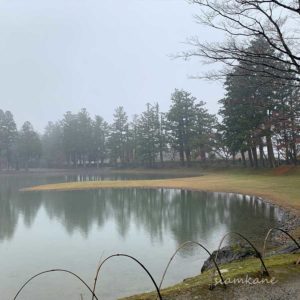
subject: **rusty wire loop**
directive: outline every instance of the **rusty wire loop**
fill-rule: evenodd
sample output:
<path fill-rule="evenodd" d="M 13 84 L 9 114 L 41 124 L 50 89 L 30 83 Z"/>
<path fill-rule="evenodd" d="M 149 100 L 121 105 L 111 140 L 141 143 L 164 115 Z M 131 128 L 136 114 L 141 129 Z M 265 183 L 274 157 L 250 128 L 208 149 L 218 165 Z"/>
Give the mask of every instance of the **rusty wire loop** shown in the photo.
<path fill-rule="evenodd" d="M 210 252 L 201 244 L 197 242 L 193 241 L 186 241 L 179 246 L 171 257 L 165 269 L 163 274 L 159 285 L 159 289 L 161 289 L 162 284 L 165 277 L 168 269 L 172 261 L 178 252 L 179 250 L 183 248 L 189 244 L 194 244 L 200 247 L 206 251 L 212 259 L 215 266 L 221 279 L 223 285 L 226 289 L 226 285 L 219 268 L 214 258 Z"/>
<path fill-rule="evenodd" d="M 223 242 L 228 235 L 233 234 L 237 235 L 243 239 L 253 248 L 256 253 L 256 257 L 260 259 L 261 263 L 261 265 L 264 270 L 262 273 L 262 275 L 270 276 L 269 275 L 269 273 L 266 267 L 261 254 L 257 249 L 246 237 L 241 234 L 237 232 L 233 232 L 233 231 L 225 234 L 222 238 L 219 245 L 217 252 L 215 256 L 215 261 L 217 262 L 218 255 L 221 248 Z M 212 286 L 215 276 L 215 269 L 213 269 L 212 276 Z"/>
<path fill-rule="evenodd" d="M 274 227 L 270 229 L 269 230 L 264 240 L 264 242 L 262 256 L 265 257 L 265 253 L 266 245 L 267 240 L 271 232 L 275 230 L 280 231 L 287 235 L 297 246 L 300 250 L 300 244 L 286 231 L 282 229 L 275 227 Z"/>
<path fill-rule="evenodd" d="M 94 283 L 93 294 L 92 300 L 94 300 L 94 294 L 98 278 L 101 268 L 105 262 L 114 257 L 126 257 L 131 259 L 138 263 L 145 271 L 148 275 L 150 278 L 156 289 L 157 295 L 160 300 L 163 300 L 161 294 L 160 295 L 160 290 L 151 274 L 147 269 L 142 263 L 132 256 L 125 254 L 113 254 L 115 255 L 111 255 L 102 261 L 97 270 Z"/>
<path fill-rule="evenodd" d="M 39 273 L 33 276 L 24 283 L 17 293 L 13 299 L 13 300 L 17 299 L 17 298 L 21 292 L 25 287 L 30 282 L 37 277 L 46 273 L 55 272 L 62 272 L 70 274 L 75 277 L 83 283 L 92 294 L 94 299 L 99 300 L 95 294 L 84 280 L 82 279 L 76 274 L 70 271 L 63 269 L 53 269 L 51 270 L 47 270 Z"/>

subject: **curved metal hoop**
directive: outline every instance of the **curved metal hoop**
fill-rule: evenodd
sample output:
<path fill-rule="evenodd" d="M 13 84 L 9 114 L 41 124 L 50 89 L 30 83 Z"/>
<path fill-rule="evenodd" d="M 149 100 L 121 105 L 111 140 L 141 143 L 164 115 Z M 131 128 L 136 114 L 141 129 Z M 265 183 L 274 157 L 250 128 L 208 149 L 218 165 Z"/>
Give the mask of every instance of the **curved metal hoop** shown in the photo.
<path fill-rule="evenodd" d="M 270 229 L 269 230 L 266 236 L 264 241 L 263 252 L 262 256 L 265 257 L 265 253 L 266 243 L 269 236 L 271 232 L 275 230 L 280 231 L 287 235 L 297 246 L 300 250 L 300 244 L 286 231 L 280 228 L 274 227 Z"/>
<path fill-rule="evenodd" d="M 218 255 L 221 248 L 223 242 L 228 235 L 233 234 L 237 235 L 243 239 L 253 248 L 256 253 L 256 257 L 260 259 L 261 263 L 261 265 L 264 270 L 262 273 L 264 275 L 269 276 L 269 273 L 266 267 L 261 254 L 257 249 L 246 237 L 241 234 L 237 232 L 227 232 L 222 238 L 219 245 L 217 252 L 215 256 L 215 261 L 217 261 Z M 214 269 L 212 276 L 212 282 L 214 279 L 215 275 L 215 271 Z"/>
<path fill-rule="evenodd" d="M 219 268 L 214 258 L 210 252 L 201 244 L 197 242 L 193 241 L 186 241 L 179 246 L 171 257 L 166 267 L 162 277 L 159 285 L 159 289 L 161 288 L 162 284 L 168 269 L 172 261 L 180 249 L 184 248 L 186 245 L 190 244 L 194 244 L 200 247 L 206 251 L 212 259 L 215 266 L 221 279 L 223 285 L 226 289 L 226 285 Z M 211 285 L 211 288 L 213 288 L 213 285 Z"/>
<path fill-rule="evenodd" d="M 64 272 L 70 274 L 75 277 L 83 283 L 92 294 L 94 299 L 95 298 L 98 300 L 97 296 L 94 293 L 84 280 L 82 279 L 76 274 L 70 271 L 62 269 L 53 269 L 51 270 L 47 270 L 39 273 L 31 277 L 31 278 L 27 280 L 19 290 L 13 299 L 15 300 L 21 292 L 25 287 L 31 281 L 37 277 L 43 274 L 53 272 Z"/>
<path fill-rule="evenodd" d="M 157 293 L 158 296 L 160 300 L 163 300 L 160 293 L 160 290 L 151 274 L 144 265 L 135 258 L 132 256 L 125 254 L 113 254 L 115 255 L 111 255 L 105 259 L 104 260 L 100 265 L 97 270 L 95 279 L 94 284 L 93 291 L 93 295 L 92 300 L 94 299 L 94 294 L 96 287 L 97 282 L 99 273 L 100 273 L 101 268 L 105 262 L 114 257 L 126 257 L 131 259 L 138 263 L 146 272 L 150 278 L 156 289 Z"/>

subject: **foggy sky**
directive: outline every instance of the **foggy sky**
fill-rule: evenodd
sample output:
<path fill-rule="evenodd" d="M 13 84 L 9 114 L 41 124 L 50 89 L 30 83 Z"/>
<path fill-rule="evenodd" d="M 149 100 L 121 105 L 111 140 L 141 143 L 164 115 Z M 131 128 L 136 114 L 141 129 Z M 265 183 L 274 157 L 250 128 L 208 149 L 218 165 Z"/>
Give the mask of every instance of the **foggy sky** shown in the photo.
<path fill-rule="evenodd" d="M 212 39 L 212 33 L 195 22 L 193 15 L 197 13 L 197 6 L 188 4 L 185 0 L 0 0 L 0 109 L 9 110 L 13 113 L 19 128 L 25 120 L 31 121 L 35 128 L 41 132 L 49 120 L 54 121 L 61 119 L 64 113 L 69 110 L 75 112 L 84 107 L 93 115 L 98 114 L 111 123 L 114 109 L 121 104 L 130 116 L 143 111 L 147 102 L 159 102 L 162 111 L 166 111 L 170 104 L 170 96 L 175 88 L 187 90 L 200 100 L 205 101 L 210 112 L 215 114 L 218 109 L 217 102 L 223 95 L 222 84 L 190 79 L 187 76 L 200 74 L 204 68 L 198 58 L 188 61 L 170 59 L 170 55 L 191 48 L 184 43 L 188 37 L 197 36 L 202 40 Z"/>

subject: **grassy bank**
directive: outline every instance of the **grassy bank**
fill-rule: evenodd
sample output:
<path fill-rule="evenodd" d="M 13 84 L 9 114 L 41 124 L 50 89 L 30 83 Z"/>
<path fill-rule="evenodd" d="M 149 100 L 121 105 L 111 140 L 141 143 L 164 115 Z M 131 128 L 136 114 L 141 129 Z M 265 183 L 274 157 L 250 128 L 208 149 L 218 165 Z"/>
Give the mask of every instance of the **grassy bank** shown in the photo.
<path fill-rule="evenodd" d="M 78 190 L 108 188 L 171 188 L 223 192 L 232 192 L 260 196 L 278 205 L 287 208 L 300 216 L 300 167 L 286 168 L 282 167 L 274 170 L 222 170 L 217 171 L 213 170 L 204 170 L 187 169 L 171 170 L 141 170 L 121 171 L 128 173 L 159 173 L 168 174 L 166 173 L 181 175 L 191 175 L 194 177 L 148 180 L 101 181 L 74 182 L 53 184 L 39 186 L 23 189 L 23 191 L 55 191 Z"/>
<path fill-rule="evenodd" d="M 200 299 L 205 299 L 209 300 L 218 299 L 241 299 L 236 296 L 236 291 L 242 289 L 242 284 L 228 284 L 226 289 L 223 288 L 221 284 L 217 285 L 213 291 L 208 290 L 212 280 L 212 275 L 211 271 L 207 271 L 202 274 L 185 280 L 181 283 L 162 290 L 161 292 L 163 299 L 167 300 Z M 274 278 L 276 284 L 264 284 L 265 289 L 269 289 L 271 291 L 277 285 L 282 285 L 287 281 L 298 280 L 295 284 L 299 284 L 300 272 L 300 266 L 295 264 L 296 260 L 299 258 L 299 254 L 288 254 L 284 255 L 279 255 L 270 257 L 265 259 L 265 263 L 271 277 L 262 277 L 270 280 Z M 256 258 L 252 258 L 241 261 L 238 261 L 227 264 L 221 265 L 221 271 L 225 281 L 230 279 L 232 283 L 234 278 L 245 279 L 248 274 L 248 277 L 262 279 L 260 273 L 260 262 Z M 153 292 L 124 298 L 122 300 L 151 300 L 155 299 L 156 293 Z M 259 299 L 250 292 L 246 291 L 248 297 L 242 299 Z M 219 276 L 215 278 L 219 281 Z M 258 288 L 256 284 L 254 288 Z"/>

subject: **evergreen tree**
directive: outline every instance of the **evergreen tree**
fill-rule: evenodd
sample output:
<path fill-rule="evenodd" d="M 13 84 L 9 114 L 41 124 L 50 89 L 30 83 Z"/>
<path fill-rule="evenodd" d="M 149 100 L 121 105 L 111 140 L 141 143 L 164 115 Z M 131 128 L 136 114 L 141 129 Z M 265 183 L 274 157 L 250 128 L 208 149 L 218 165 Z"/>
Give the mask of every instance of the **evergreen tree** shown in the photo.
<path fill-rule="evenodd" d="M 42 147 L 43 159 L 48 167 L 55 167 L 53 166 L 59 167 L 63 166 L 63 165 L 65 161 L 65 156 L 63 144 L 63 130 L 62 126 L 60 122 L 52 123 L 54 122 L 48 122 L 47 127 L 46 125 L 45 131 L 42 137 Z"/>
<path fill-rule="evenodd" d="M 61 120 L 63 131 L 63 145 L 65 154 L 69 165 L 73 164 L 76 168 L 78 163 L 79 157 L 79 150 L 78 148 L 80 136 L 79 135 L 79 127 L 78 116 L 69 111 L 67 112 L 66 112 L 62 121 Z"/>
<path fill-rule="evenodd" d="M 17 130 L 15 122 L 12 113 L 9 111 L 4 112 L 0 109 L 0 159 L 4 161 L 7 169 L 9 169 L 11 166 L 13 162 L 13 154 L 15 146 L 17 135 Z M 0 169 L 1 167 L 1 161 L 0 162 Z"/>
<path fill-rule="evenodd" d="M 147 110 L 142 113 L 138 121 L 138 129 L 137 140 L 138 148 L 137 146 L 138 155 L 139 159 L 144 163 L 150 167 L 153 167 L 160 150 L 160 125 L 157 108 L 148 103 L 147 104 Z"/>
<path fill-rule="evenodd" d="M 95 119 L 92 123 L 92 156 L 95 161 L 96 161 L 97 167 L 99 167 L 99 160 L 101 164 L 102 166 L 104 162 L 104 161 L 107 157 L 108 153 L 107 145 L 108 133 L 109 135 L 108 129 L 108 125 L 101 116 L 95 115 Z"/>
<path fill-rule="evenodd" d="M 179 153 L 181 163 L 184 164 L 185 158 L 189 164 L 191 157 L 191 152 L 195 138 L 195 124 L 197 117 L 196 118 L 195 104 L 196 98 L 189 93 L 185 91 L 176 89 L 174 93 L 171 95 L 171 99 L 172 103 L 169 111 L 167 115 L 171 137 L 171 141 L 172 145 Z"/>
<path fill-rule="evenodd" d="M 213 115 L 208 113 L 208 111 L 205 107 L 206 102 L 200 101 L 200 103 L 196 104 L 195 108 L 196 114 L 195 134 L 194 145 L 196 155 L 200 155 L 201 160 L 206 160 L 206 154 L 210 153 L 214 150 L 215 138 L 215 132 L 217 121 L 216 117 Z"/>
<path fill-rule="evenodd" d="M 113 124 L 110 127 L 109 145 L 110 153 L 110 158 L 111 162 L 116 163 L 120 160 L 121 164 L 128 162 L 129 158 L 129 154 L 127 151 L 127 145 L 129 137 L 129 128 L 128 119 L 127 115 L 122 106 L 120 106 L 115 109 Z"/>
<path fill-rule="evenodd" d="M 77 148 L 77 153 L 79 154 L 80 164 L 84 166 L 85 168 L 86 164 L 86 163 L 89 159 L 89 154 L 92 152 L 93 148 L 92 124 L 92 120 L 89 114 L 85 108 L 84 108 L 77 114 L 78 126 L 78 130 L 77 134 L 78 136 L 77 143 L 78 141 Z"/>
<path fill-rule="evenodd" d="M 30 165 L 33 166 L 37 166 L 40 157 L 42 152 L 42 147 L 40 138 L 38 134 L 34 129 L 30 122 L 26 121 L 23 125 L 19 133 L 17 143 L 18 155 L 22 166 L 27 170 Z"/>
<path fill-rule="evenodd" d="M 197 103 L 197 99 L 187 92 L 182 90 L 175 90 L 171 97 L 172 104 L 167 115 L 172 146 L 178 151 L 181 163 L 184 164 L 185 158 L 189 165 L 192 158 L 192 153 L 196 156 L 200 155 L 201 159 L 205 159 L 206 153 L 212 150 L 213 142 L 213 130 L 216 120 L 214 116 L 209 114 L 204 107 L 205 103 L 201 102 Z"/>
<path fill-rule="evenodd" d="M 223 118 L 222 124 L 226 143 L 233 153 L 241 151 L 244 160 L 244 152 L 247 151 L 251 166 L 258 167 L 259 164 L 265 166 L 265 158 L 264 148 L 266 145 L 268 162 L 270 167 L 275 167 L 274 144 L 274 131 L 276 124 L 280 124 L 278 117 L 283 107 L 282 104 L 291 97 L 291 86 L 286 84 L 281 78 L 275 76 L 271 78 L 263 78 L 257 75 L 262 72 L 267 72 L 272 67 L 263 65 L 263 59 L 259 54 L 268 52 L 270 56 L 275 56 L 274 50 L 261 38 L 256 38 L 252 42 L 250 51 L 258 54 L 253 57 L 251 66 L 243 67 L 245 62 L 240 60 L 240 65 L 227 75 L 227 79 L 225 83 L 226 92 L 226 97 L 220 101 L 222 105 L 220 113 Z M 278 62 L 274 61 L 273 71 L 287 66 L 282 65 L 279 67 Z M 257 148 L 259 151 L 259 161 L 258 159 Z M 248 71 L 251 67 L 251 72 Z"/>

